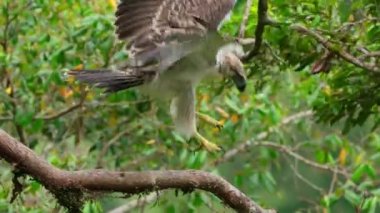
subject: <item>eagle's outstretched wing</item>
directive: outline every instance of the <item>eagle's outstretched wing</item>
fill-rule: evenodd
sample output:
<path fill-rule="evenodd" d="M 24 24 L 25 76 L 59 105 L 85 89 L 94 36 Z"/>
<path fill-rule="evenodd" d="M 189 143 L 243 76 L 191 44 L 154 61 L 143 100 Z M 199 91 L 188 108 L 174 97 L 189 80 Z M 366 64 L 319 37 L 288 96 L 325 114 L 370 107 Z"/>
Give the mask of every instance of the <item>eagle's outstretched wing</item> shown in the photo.
<path fill-rule="evenodd" d="M 236 0 L 121 0 L 116 12 L 116 18 L 115 25 L 118 38 L 128 42 L 129 58 L 128 64 L 124 67 L 118 70 L 105 70 L 101 71 L 89 70 L 72 71 L 67 74 L 75 76 L 77 80 L 102 88 L 106 88 L 106 91 L 113 92 L 141 85 L 152 80 L 157 73 L 166 70 L 180 60 L 191 58 L 186 56 L 193 53 L 199 57 L 203 57 L 202 53 L 193 50 L 200 46 L 208 53 L 211 60 L 215 59 L 216 50 L 219 48 L 222 39 L 216 32 L 219 25 L 233 7 Z"/>
<path fill-rule="evenodd" d="M 172 57 L 175 55 L 180 59 L 181 55 L 185 55 L 188 53 L 180 52 L 175 52 L 180 50 L 184 51 L 189 48 L 180 48 L 190 42 L 203 37 L 210 33 L 216 32 L 219 25 L 233 7 L 236 0 L 122 0 L 117 9 L 116 14 L 116 32 L 119 39 L 125 40 L 129 43 L 127 47 L 130 51 L 130 57 L 136 61 L 139 66 L 149 63 L 153 60 L 166 60 L 166 57 Z"/>

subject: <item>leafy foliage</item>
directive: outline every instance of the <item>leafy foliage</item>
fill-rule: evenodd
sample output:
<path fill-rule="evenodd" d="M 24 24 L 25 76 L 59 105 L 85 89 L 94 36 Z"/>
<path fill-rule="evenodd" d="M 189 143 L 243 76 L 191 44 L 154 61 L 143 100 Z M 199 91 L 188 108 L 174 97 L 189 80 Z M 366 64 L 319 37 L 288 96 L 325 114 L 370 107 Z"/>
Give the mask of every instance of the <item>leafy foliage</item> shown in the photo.
<path fill-rule="evenodd" d="M 24 0 L 16 1 L 5 0 L 0 2 L 0 127 L 18 137 L 55 166 L 69 170 L 99 168 L 119 170 L 202 169 L 221 175 L 264 206 L 283 212 L 351 212 L 358 211 L 374 213 L 380 209 L 379 173 L 380 159 L 380 137 L 377 127 L 379 123 L 380 81 L 379 74 L 361 69 L 335 56 L 328 62 L 332 65 L 317 75 L 311 75 L 315 65 L 327 51 L 312 38 L 299 33 L 290 28 L 294 24 L 301 24 L 320 33 L 340 49 L 350 51 L 355 57 L 362 57 L 364 48 L 367 52 L 380 51 L 380 2 L 376 0 L 316 0 L 292 1 L 270 0 L 270 17 L 280 23 L 278 27 L 268 27 L 264 35 L 265 43 L 261 54 L 245 66 L 250 77 L 247 91 L 241 95 L 227 83 L 215 81 L 202 84 L 198 90 L 197 109 L 225 123 L 221 131 L 199 120 L 200 132 L 229 151 L 246 142 L 250 147 L 224 162 L 224 153 L 211 154 L 198 149 L 195 143 L 189 143 L 173 132 L 167 103 L 153 102 L 134 89 L 110 95 L 78 84 L 64 76 L 65 70 L 70 69 L 109 67 L 114 64 L 121 64 L 128 57 L 121 42 L 117 41 L 113 33 L 115 1 L 78 1 Z M 65 211 L 56 204 L 55 199 L 35 180 L 26 178 L 24 182 L 25 188 L 20 198 L 10 205 L 12 172 L 9 165 L 0 163 L 0 212 L 26 212 Z M 168 191 L 161 194 L 156 203 L 150 203 L 141 208 L 149 212 L 224 212 L 229 211 L 214 197 L 202 192 L 195 192 L 183 195 Z M 111 196 L 92 195 L 84 208 L 84 212 L 101 212 L 110 210 L 125 203 L 124 195 L 115 194 Z M 239 1 L 230 19 L 222 26 L 222 33 L 237 37 L 246 1 Z M 256 24 L 257 1 L 253 2 L 246 37 L 253 37 Z M 297 119 L 288 116 L 313 109 L 315 117 L 302 116 Z M 379 57 L 365 57 L 366 62 L 379 64 Z M 268 142 L 282 146 L 262 145 L 254 142 Z M 345 175 L 336 174 L 338 170 L 343 171 Z"/>

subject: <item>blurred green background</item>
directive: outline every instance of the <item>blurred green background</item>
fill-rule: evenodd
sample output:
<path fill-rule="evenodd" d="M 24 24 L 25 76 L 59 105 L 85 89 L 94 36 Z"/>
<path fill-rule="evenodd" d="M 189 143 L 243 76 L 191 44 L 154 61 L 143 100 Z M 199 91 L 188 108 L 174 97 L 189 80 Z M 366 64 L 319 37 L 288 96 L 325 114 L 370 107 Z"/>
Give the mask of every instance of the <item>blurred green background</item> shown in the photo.
<path fill-rule="evenodd" d="M 380 75 L 356 67 L 337 58 L 331 60 L 331 66 L 318 75 L 311 75 L 312 68 L 325 54 L 323 47 L 313 39 L 292 30 L 290 24 L 301 24 L 321 34 L 339 48 L 350 51 L 354 56 L 360 57 L 362 48 L 371 52 L 380 51 L 380 0 L 270 0 L 269 16 L 282 24 L 278 27 L 268 27 L 264 35 L 265 43 L 260 54 L 245 66 L 249 75 L 247 91 L 241 94 L 228 82 L 217 81 L 201 84 L 197 91 L 197 104 L 198 110 L 224 122 L 225 126 L 221 131 L 200 121 L 199 131 L 209 139 L 223 147 L 226 152 L 246 144 L 245 148 L 227 160 L 223 152 L 214 154 L 197 149 L 196 144 L 189 143 L 173 132 L 167 103 L 152 101 L 134 89 L 110 95 L 103 94 L 101 90 L 89 89 L 65 77 L 65 69 L 100 68 L 123 63 L 127 56 L 122 42 L 116 40 L 113 26 L 116 1 L 74 0 L 61 1 L 53 0 L 16 1 L 2 0 L 0 6 L 0 127 L 29 146 L 52 164 L 62 169 L 73 170 L 101 168 L 112 170 L 202 169 L 222 176 L 264 207 L 276 209 L 280 212 L 380 212 L 380 136 L 379 131 Z M 169 190 L 158 194 L 154 193 L 148 196 L 150 201 L 143 205 L 133 205 L 137 200 L 144 201 L 144 196 L 128 196 L 121 194 L 91 194 L 83 212 L 107 212 L 123 206 L 133 212 L 233 212 L 211 194 L 198 191 L 186 194 Z M 11 166 L 1 160 L 0 165 L 0 212 L 64 212 L 53 197 L 36 180 L 24 178 L 25 189 L 19 198 L 11 205 L 12 177 Z M 224 34 L 237 37 L 246 1 L 239 0 L 231 17 L 220 30 Z M 257 19 L 257 0 L 252 7 L 245 37 L 253 37 Z M 379 57 L 364 58 L 368 63 L 380 64 Z M 347 174 L 340 176 L 336 169 Z"/>

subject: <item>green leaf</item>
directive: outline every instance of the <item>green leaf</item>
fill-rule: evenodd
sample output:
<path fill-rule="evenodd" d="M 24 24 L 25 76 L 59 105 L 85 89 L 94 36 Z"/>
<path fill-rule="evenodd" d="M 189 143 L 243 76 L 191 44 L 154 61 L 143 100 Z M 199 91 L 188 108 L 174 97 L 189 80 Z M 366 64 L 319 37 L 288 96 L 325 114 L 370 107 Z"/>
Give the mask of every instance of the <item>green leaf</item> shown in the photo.
<path fill-rule="evenodd" d="M 354 182 L 358 182 L 366 172 L 367 169 L 366 168 L 365 164 L 362 164 L 358 166 L 353 173 L 351 177 L 351 178 Z"/>
<path fill-rule="evenodd" d="M 373 197 L 370 202 L 369 209 L 368 213 L 376 213 L 376 209 L 378 204 L 378 197 Z"/>
<path fill-rule="evenodd" d="M 376 170 L 372 165 L 366 164 L 365 167 L 365 171 L 367 175 L 373 179 L 376 179 L 377 175 L 375 174 L 377 173 Z"/>
<path fill-rule="evenodd" d="M 361 202 L 361 196 L 350 190 L 346 190 L 344 195 L 345 199 L 349 201 L 352 205 L 357 206 L 359 206 Z"/>
<path fill-rule="evenodd" d="M 343 22 L 347 21 L 351 13 L 351 1 L 345 0 L 340 0 L 339 3 L 339 8 L 338 6 L 339 11 L 340 21 Z"/>
<path fill-rule="evenodd" d="M 322 205 L 328 208 L 330 207 L 339 200 L 339 197 L 338 196 L 334 194 L 329 194 L 331 195 L 327 195 L 323 196 L 322 201 Z"/>

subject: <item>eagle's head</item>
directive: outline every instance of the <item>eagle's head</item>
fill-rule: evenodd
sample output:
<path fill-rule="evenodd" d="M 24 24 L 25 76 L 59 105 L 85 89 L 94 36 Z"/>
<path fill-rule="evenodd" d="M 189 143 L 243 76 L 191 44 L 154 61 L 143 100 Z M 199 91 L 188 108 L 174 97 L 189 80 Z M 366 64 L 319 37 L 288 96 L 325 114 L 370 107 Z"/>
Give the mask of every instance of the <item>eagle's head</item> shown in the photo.
<path fill-rule="evenodd" d="M 217 65 L 218 68 L 220 73 L 221 74 L 226 77 L 232 79 L 236 86 L 239 91 L 242 92 L 245 90 L 246 86 L 246 82 L 247 78 L 245 73 L 244 66 L 240 59 L 244 56 L 244 52 L 243 47 L 239 44 L 235 43 L 231 43 L 224 46 L 219 49 L 216 57 Z"/>

